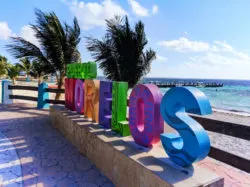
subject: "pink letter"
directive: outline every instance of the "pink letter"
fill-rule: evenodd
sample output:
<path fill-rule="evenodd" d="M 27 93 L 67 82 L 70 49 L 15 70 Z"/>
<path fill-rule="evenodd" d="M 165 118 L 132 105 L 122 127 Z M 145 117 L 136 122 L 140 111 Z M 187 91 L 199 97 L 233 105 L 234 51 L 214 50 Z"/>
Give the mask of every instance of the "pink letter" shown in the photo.
<path fill-rule="evenodd" d="M 65 78 L 65 106 L 66 108 L 70 108 L 69 93 L 69 78 Z"/>
<path fill-rule="evenodd" d="M 84 81 L 83 81 L 79 79 L 77 79 L 75 85 L 75 99 L 74 97 L 76 111 L 80 114 L 83 114 L 84 112 Z"/>
<path fill-rule="evenodd" d="M 66 107 L 73 111 L 75 111 L 75 106 L 74 99 L 75 93 L 74 95 L 75 89 L 75 85 L 76 79 L 72 78 L 66 78 L 65 81 L 65 103 Z"/>

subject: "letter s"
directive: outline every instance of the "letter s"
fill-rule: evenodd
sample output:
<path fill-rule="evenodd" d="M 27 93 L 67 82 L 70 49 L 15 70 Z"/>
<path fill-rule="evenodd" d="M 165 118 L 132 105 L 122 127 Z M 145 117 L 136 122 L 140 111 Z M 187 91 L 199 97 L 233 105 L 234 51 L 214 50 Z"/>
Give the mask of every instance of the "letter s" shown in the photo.
<path fill-rule="evenodd" d="M 192 164 L 193 162 L 201 160 L 206 157 L 209 152 L 210 148 L 210 141 L 208 135 L 201 125 L 188 115 L 187 113 L 197 114 L 202 115 L 211 114 L 212 112 L 211 106 L 209 101 L 203 92 L 196 88 L 192 87 L 176 87 L 169 90 L 164 96 L 162 100 L 160 109 L 163 118 L 166 122 L 169 125 L 177 131 L 178 131 L 179 135 L 170 133 L 161 134 L 161 140 L 164 148 L 166 152 L 174 163 L 183 167 L 186 167 Z"/>

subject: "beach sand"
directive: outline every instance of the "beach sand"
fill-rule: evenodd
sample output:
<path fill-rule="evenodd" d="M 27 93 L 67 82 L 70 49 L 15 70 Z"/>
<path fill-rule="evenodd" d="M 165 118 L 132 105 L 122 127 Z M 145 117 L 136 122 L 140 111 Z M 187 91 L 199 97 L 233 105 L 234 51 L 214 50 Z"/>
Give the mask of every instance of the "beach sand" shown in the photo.
<path fill-rule="evenodd" d="M 13 90 L 13 95 L 18 95 L 27 96 L 38 97 L 38 92 L 36 91 L 20 90 Z M 29 86 L 33 86 L 37 87 L 38 86 L 37 82 L 31 82 L 17 81 L 16 84 L 17 85 Z M 37 104 L 38 103 L 33 101 L 21 100 L 16 99 L 12 102 L 17 103 L 25 103 L 30 104 L 36 106 Z M 49 99 L 55 99 L 55 95 L 57 94 L 53 93 L 49 93 Z M 0 85 L 0 99 L 2 96 L 1 97 L 2 92 L 2 88 Z M 61 100 L 64 100 L 64 94 L 61 94 Z M 55 83 L 48 83 L 49 86 L 55 85 Z M 0 82 L 1 84 L 1 80 Z"/>

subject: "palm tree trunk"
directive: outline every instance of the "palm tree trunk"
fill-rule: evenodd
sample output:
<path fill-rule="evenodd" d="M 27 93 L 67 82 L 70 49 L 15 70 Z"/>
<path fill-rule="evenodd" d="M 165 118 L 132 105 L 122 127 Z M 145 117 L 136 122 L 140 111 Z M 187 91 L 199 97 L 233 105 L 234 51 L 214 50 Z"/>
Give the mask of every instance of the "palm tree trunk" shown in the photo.
<path fill-rule="evenodd" d="M 30 77 L 28 73 L 26 77 L 26 82 L 29 82 L 30 81 Z"/>
<path fill-rule="evenodd" d="M 41 76 L 38 76 L 38 85 L 42 84 L 41 83 Z"/>
<path fill-rule="evenodd" d="M 64 84 L 64 78 L 65 76 L 64 75 L 60 75 L 60 77 L 58 77 L 58 89 L 62 89 L 62 88 Z M 61 96 L 61 93 L 56 93 L 55 100 L 59 100 Z"/>
<path fill-rule="evenodd" d="M 12 78 L 12 84 L 15 85 L 15 78 Z"/>

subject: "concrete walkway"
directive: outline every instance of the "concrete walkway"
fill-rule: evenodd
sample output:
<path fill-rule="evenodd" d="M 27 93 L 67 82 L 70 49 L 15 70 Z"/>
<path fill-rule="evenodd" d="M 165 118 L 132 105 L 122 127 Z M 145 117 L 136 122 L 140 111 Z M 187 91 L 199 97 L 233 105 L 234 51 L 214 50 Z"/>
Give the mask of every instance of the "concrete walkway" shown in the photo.
<path fill-rule="evenodd" d="M 102 174 L 90 161 L 79 153 L 76 148 L 72 145 L 50 125 L 49 113 L 48 110 L 37 110 L 28 106 L 18 104 L 8 106 L 0 105 L 0 185 L 12 187 L 19 186 L 56 186 L 61 187 L 65 186 L 76 187 L 109 187 L 114 186 L 109 179 Z"/>
<path fill-rule="evenodd" d="M 49 110 L 36 110 L 34 106 L 22 104 L 15 104 L 6 106 L 0 104 L 0 185 L 11 187 L 34 186 L 38 186 L 79 187 L 95 187 L 99 186 L 104 187 L 109 187 L 114 186 L 89 160 L 80 154 L 76 148 L 72 145 L 50 125 Z M 231 187 L 250 186 L 250 175 L 237 169 L 210 158 L 208 157 L 197 164 L 202 167 L 206 168 L 213 171 L 219 175 L 224 177 L 226 187 Z M 244 140 L 235 141 L 230 137 L 224 137 L 224 135 L 208 132 L 213 146 L 224 147 L 233 149 L 231 145 L 236 145 L 241 148 L 236 153 L 240 152 L 245 155 L 249 155 L 248 149 L 242 150 L 241 144 Z"/>

